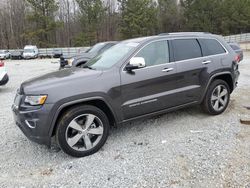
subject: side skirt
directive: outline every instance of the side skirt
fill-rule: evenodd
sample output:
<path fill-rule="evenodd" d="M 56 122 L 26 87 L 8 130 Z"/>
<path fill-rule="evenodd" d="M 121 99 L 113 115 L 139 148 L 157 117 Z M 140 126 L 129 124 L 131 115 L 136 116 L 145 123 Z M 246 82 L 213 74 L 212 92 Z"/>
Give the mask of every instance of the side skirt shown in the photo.
<path fill-rule="evenodd" d="M 201 103 L 197 101 L 193 101 L 195 102 L 192 102 L 185 104 L 170 108 L 166 109 L 151 113 L 136 117 L 125 120 L 124 120 L 121 122 L 117 124 L 122 124 L 132 121 L 145 118 L 149 118 L 155 116 L 163 114 L 177 110 L 184 108 L 188 106 L 190 106 L 199 104 Z"/>

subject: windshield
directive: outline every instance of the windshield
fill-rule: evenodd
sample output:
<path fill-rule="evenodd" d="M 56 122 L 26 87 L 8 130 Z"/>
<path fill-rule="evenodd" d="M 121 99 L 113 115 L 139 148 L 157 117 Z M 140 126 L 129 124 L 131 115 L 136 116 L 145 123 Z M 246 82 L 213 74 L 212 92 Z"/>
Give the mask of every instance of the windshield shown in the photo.
<path fill-rule="evenodd" d="M 34 50 L 32 49 L 24 49 L 24 53 L 34 53 Z"/>
<path fill-rule="evenodd" d="M 1 50 L 0 49 L 0 54 L 5 54 L 6 52 L 7 51 Z"/>
<path fill-rule="evenodd" d="M 88 49 L 88 53 L 93 53 L 97 52 L 102 48 L 104 47 L 105 43 L 99 43 L 95 45 L 89 50 Z"/>
<path fill-rule="evenodd" d="M 118 62 L 123 58 L 130 52 L 134 49 L 140 44 L 138 43 L 128 43 L 122 42 L 124 43 L 120 43 L 112 47 L 100 55 L 92 59 L 85 64 L 85 67 L 89 67 L 93 69 L 106 69 L 110 68 L 115 64 Z"/>

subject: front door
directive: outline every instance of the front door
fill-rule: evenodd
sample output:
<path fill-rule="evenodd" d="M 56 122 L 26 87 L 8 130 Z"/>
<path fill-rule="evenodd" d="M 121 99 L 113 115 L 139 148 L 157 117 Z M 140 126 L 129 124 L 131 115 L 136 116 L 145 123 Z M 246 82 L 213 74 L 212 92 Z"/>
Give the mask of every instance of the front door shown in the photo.
<path fill-rule="evenodd" d="M 141 57 L 145 59 L 146 67 L 128 72 L 122 70 L 121 75 L 121 82 L 122 104 L 123 120 L 131 119 L 131 118 L 151 113 L 175 106 L 175 102 L 176 76 L 176 64 L 172 62 L 169 62 L 169 48 L 168 41 L 164 40 L 160 41 L 156 41 L 149 44 L 142 48 L 134 57 Z"/>

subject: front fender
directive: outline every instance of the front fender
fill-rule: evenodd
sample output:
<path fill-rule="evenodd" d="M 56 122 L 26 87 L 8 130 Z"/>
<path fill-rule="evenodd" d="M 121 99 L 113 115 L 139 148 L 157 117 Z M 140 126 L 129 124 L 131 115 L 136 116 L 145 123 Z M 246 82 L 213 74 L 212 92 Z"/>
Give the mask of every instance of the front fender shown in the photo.
<path fill-rule="evenodd" d="M 62 111 L 64 109 L 70 106 L 75 105 L 86 102 L 90 102 L 96 100 L 100 100 L 106 104 L 112 113 L 114 118 L 115 118 L 115 121 L 118 122 L 117 118 L 117 114 L 113 111 L 113 109 L 107 99 L 102 96 L 98 96 L 94 97 L 89 97 L 80 99 L 76 99 L 59 105 L 55 105 L 55 108 L 57 109 L 51 110 L 55 112 L 53 114 L 52 121 L 50 123 L 51 127 L 50 125 L 49 135 L 52 136 L 54 128 L 55 128 L 57 120 L 58 120 L 59 116 L 59 115 Z"/>

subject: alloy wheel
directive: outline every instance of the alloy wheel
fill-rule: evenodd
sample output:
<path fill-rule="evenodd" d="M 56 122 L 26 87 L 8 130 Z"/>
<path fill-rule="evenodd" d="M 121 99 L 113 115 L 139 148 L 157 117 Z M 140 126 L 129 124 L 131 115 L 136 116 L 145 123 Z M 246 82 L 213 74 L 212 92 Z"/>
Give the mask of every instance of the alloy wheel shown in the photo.
<path fill-rule="evenodd" d="M 101 120 L 96 116 L 92 114 L 84 114 L 77 117 L 70 122 L 66 130 L 65 135 L 67 143 L 72 149 L 79 151 L 87 151 L 95 147 L 100 141 L 103 135 L 104 131 L 103 124 Z"/>
<path fill-rule="evenodd" d="M 229 94 L 227 88 L 223 85 L 219 85 L 216 87 L 215 88 L 212 93 L 211 102 L 212 106 L 215 111 L 219 111 L 223 110 L 226 106 L 228 102 L 229 97 L 228 96 Z"/>

